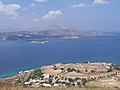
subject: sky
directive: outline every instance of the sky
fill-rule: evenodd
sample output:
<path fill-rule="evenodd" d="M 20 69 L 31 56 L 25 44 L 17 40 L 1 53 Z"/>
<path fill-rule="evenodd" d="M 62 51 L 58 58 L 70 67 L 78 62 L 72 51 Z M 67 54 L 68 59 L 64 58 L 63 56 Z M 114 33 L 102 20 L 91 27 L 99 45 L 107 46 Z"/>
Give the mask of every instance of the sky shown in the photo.
<path fill-rule="evenodd" d="M 0 0 L 0 31 L 10 31 L 14 30 L 18 31 L 29 30 L 38 30 L 42 28 L 47 27 L 54 25 L 61 26 L 59 27 L 66 28 L 70 28 L 75 30 L 94 31 L 92 30 L 101 31 L 120 31 L 120 0 Z"/>

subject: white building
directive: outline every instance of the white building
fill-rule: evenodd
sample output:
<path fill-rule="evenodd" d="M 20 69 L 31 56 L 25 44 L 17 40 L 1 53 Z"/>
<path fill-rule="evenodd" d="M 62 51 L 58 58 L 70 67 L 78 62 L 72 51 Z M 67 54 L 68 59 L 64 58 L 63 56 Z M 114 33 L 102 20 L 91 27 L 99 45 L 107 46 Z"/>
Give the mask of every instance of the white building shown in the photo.
<path fill-rule="evenodd" d="M 49 79 L 49 76 L 51 75 L 47 74 L 43 73 L 45 74 L 41 75 L 45 78 L 43 79 Z"/>

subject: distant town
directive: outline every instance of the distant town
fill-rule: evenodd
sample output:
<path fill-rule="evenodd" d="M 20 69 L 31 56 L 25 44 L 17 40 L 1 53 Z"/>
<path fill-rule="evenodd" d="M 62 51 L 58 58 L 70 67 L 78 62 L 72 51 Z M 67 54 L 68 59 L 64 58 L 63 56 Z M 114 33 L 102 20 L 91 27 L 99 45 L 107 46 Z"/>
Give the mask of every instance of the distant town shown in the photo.
<path fill-rule="evenodd" d="M 119 88 L 120 90 L 120 65 L 112 64 L 113 63 L 95 62 L 91 62 L 87 61 L 89 62 L 77 63 L 61 63 L 45 66 L 44 66 L 40 68 L 29 70 L 21 71 L 16 75 L 10 77 L 2 78 L 0 80 L 0 86 L 13 86 L 30 87 L 66 87 L 86 87 L 93 88 L 91 87 L 98 88 Z"/>
<path fill-rule="evenodd" d="M 67 29 L 56 28 L 54 29 L 43 30 L 33 31 L 18 31 L 4 32 L 0 32 L 0 41 L 10 40 L 8 41 L 15 40 L 27 40 L 25 41 L 34 40 L 40 40 L 55 39 L 53 38 L 58 39 L 73 39 L 85 37 L 98 36 L 109 36 L 113 35 L 112 36 L 116 34 L 108 34 L 96 31 L 79 31 Z"/>

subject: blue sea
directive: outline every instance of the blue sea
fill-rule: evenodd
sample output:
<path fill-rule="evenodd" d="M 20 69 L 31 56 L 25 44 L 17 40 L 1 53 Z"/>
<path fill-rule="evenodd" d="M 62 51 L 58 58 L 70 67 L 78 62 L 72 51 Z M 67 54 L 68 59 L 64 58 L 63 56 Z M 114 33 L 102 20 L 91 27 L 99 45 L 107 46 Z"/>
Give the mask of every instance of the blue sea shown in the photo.
<path fill-rule="evenodd" d="M 28 42 L 23 40 L 11 41 L 1 41 L 0 44 L 0 77 L 4 77 L 8 76 L 13 75 L 19 72 L 19 71 L 28 69 L 37 68 L 42 66 L 57 63 L 61 63 L 59 62 L 66 63 L 71 63 L 78 62 L 76 63 L 89 61 L 94 62 L 111 62 L 116 64 L 120 64 L 120 37 L 118 36 L 106 36 L 104 37 L 89 37 L 77 39 L 50 39 L 48 43 L 43 45 L 39 44 L 32 44 Z"/>

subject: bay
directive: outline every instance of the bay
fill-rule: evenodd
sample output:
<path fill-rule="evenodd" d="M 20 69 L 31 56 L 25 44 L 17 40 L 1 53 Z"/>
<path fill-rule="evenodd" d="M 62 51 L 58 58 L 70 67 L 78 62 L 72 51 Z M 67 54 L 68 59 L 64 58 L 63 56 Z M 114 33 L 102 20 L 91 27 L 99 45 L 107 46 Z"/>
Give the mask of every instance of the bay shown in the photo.
<path fill-rule="evenodd" d="M 103 37 L 103 36 L 101 37 L 91 37 L 76 39 L 50 39 L 48 43 L 43 45 L 39 44 L 32 44 L 28 42 L 23 40 L 11 41 L 1 41 L 0 44 L 0 77 L 4 77 L 8 76 L 13 75 L 19 72 L 19 71 L 28 69 L 37 68 L 46 65 L 58 63 L 76 63 L 89 61 L 94 62 L 109 62 L 117 64 L 120 64 L 120 37 L 118 36 L 107 36 Z"/>

